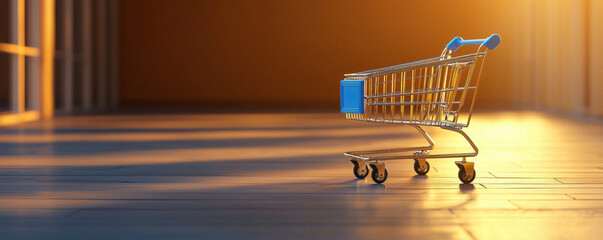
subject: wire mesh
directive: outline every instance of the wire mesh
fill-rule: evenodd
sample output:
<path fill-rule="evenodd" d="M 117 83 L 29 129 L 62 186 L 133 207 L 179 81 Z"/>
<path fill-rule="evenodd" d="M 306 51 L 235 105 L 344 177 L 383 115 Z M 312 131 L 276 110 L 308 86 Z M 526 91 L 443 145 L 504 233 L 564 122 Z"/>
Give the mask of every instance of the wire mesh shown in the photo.
<path fill-rule="evenodd" d="M 345 118 L 364 121 L 420 125 L 439 126 L 464 127 L 468 125 L 479 80 L 479 71 L 473 81 L 474 70 L 477 65 L 481 69 L 486 51 L 479 51 L 475 53 L 453 58 L 445 54 L 440 57 L 389 67 L 350 74 L 346 74 L 346 80 L 364 80 L 364 114 L 357 114 L 347 113 Z M 468 109 L 468 117 L 459 122 L 459 115 Z M 466 102 L 470 102 L 468 108 L 463 108 Z"/>

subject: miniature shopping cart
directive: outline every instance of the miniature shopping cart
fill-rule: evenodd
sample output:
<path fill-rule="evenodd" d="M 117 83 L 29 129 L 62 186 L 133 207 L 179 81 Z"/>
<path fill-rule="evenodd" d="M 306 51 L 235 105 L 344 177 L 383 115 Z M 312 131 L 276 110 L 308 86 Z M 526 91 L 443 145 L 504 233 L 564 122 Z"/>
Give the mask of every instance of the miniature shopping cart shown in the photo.
<path fill-rule="evenodd" d="M 388 176 L 384 160 L 414 159 L 414 171 L 420 175 L 426 175 L 430 169 L 427 158 L 454 158 L 459 157 L 463 160 L 454 162 L 459 167 L 458 177 L 464 183 L 471 183 L 475 178 L 474 162 L 466 162 L 466 157 L 475 157 L 478 153 L 478 148 L 462 129 L 469 124 L 475 101 L 482 69 L 487 52 L 496 48 L 500 44 L 501 38 L 495 34 L 486 39 L 467 40 L 457 37 L 450 42 L 439 57 L 383 68 L 345 75 L 345 79 L 340 82 L 341 104 L 341 112 L 346 114 L 347 119 L 372 122 L 406 124 L 418 130 L 428 142 L 430 146 L 387 149 L 366 151 L 355 151 L 344 153 L 354 165 L 353 173 L 356 177 L 362 179 L 369 175 L 368 163 L 372 170 L 371 178 L 377 183 L 384 183 Z M 470 153 L 430 154 L 435 145 L 430 137 L 420 126 L 434 126 L 459 133 L 468 141 L 474 151 Z M 455 57 L 451 55 L 462 45 L 479 45 L 476 52 Z"/>

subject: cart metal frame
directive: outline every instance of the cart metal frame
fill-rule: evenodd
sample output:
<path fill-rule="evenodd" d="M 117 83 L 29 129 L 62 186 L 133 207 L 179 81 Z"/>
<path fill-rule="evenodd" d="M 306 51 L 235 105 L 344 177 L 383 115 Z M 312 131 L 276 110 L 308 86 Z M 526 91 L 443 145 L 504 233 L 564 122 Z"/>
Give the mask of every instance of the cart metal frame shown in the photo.
<path fill-rule="evenodd" d="M 344 153 L 354 165 L 354 175 L 359 178 L 365 178 L 369 172 L 368 165 L 372 170 L 372 179 L 377 183 L 383 183 L 388 175 L 385 165 L 385 160 L 414 159 L 414 171 L 420 175 L 426 175 L 430 168 L 427 158 L 463 158 L 455 163 L 459 169 L 458 177 L 464 183 L 470 183 L 475 179 L 476 173 L 473 162 L 467 162 L 465 158 L 478 156 L 478 147 L 461 128 L 469 126 L 485 58 L 489 50 L 495 49 L 500 43 L 500 37 L 495 34 L 485 39 L 467 40 L 457 37 L 450 42 L 439 57 L 383 68 L 345 75 L 342 85 L 342 110 L 348 119 L 372 122 L 402 124 L 409 125 L 417 129 L 430 145 L 424 146 L 361 151 L 352 151 Z M 458 133 L 463 136 L 472 148 L 474 152 L 438 154 L 429 154 L 435 147 L 433 140 L 421 126 L 431 126 Z M 476 53 L 453 57 L 452 54 L 462 45 L 478 45 Z M 358 83 L 351 97 L 348 89 L 345 89 L 347 83 Z M 349 104 L 357 104 L 350 109 Z M 480 71 L 473 71 L 477 66 Z"/>

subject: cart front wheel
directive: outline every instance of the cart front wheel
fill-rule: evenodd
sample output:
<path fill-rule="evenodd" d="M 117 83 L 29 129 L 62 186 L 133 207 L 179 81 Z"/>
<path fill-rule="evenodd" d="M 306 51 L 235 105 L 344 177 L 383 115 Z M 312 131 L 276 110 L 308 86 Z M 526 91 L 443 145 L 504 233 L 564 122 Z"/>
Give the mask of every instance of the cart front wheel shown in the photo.
<path fill-rule="evenodd" d="M 465 170 L 466 169 L 461 168 L 458 173 L 458 177 L 462 182 L 466 184 L 470 183 L 475 179 L 476 175 L 476 171 L 474 169 L 473 174 L 467 174 Z"/>
<path fill-rule="evenodd" d="M 421 169 L 420 165 L 418 160 L 415 160 L 414 163 L 414 171 L 419 175 L 424 175 L 428 173 L 430 169 L 430 165 L 429 162 L 424 162 L 426 163 L 426 167 L 423 169 Z"/>
<path fill-rule="evenodd" d="M 364 179 L 369 174 L 369 170 L 367 166 L 365 164 L 364 168 L 361 168 L 357 165 L 355 165 L 353 169 L 354 175 L 359 179 Z"/>
<path fill-rule="evenodd" d="M 387 169 L 384 169 L 383 173 L 380 174 L 378 171 L 374 170 L 372 172 L 372 178 L 375 183 L 380 184 L 386 181 L 388 174 Z"/>

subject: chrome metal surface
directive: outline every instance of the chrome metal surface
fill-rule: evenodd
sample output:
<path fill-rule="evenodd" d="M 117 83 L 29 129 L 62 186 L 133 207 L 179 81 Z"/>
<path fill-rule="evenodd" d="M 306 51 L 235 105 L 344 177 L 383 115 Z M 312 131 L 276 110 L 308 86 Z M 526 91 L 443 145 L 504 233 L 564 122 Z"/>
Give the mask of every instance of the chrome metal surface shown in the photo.
<path fill-rule="evenodd" d="M 419 159 L 414 159 L 418 162 L 419 166 L 419 170 L 422 172 L 425 172 L 428 168 L 427 162 L 425 158 L 417 158 Z"/>
<path fill-rule="evenodd" d="M 371 163 L 370 165 L 373 170 L 373 171 L 377 171 L 378 175 L 378 180 L 384 180 L 382 179 L 386 178 L 385 171 L 385 162 L 374 162 L 376 163 Z"/>
<path fill-rule="evenodd" d="M 354 158 L 350 159 L 352 163 L 358 167 L 357 174 L 360 175 L 364 175 L 366 170 L 366 167 L 367 165 L 365 160 L 357 158 Z"/>
<path fill-rule="evenodd" d="M 425 158 L 451 158 L 462 157 L 464 162 L 466 157 L 475 157 L 478 153 L 478 148 L 467 134 L 460 129 L 469 125 L 474 106 L 476 94 L 478 90 L 481 73 L 488 49 L 482 44 L 477 49 L 475 53 L 454 57 L 451 50 L 445 48 L 440 57 L 431 58 L 410 63 L 349 74 L 345 74 L 345 80 L 364 80 L 364 114 L 346 113 L 347 119 L 371 122 L 405 124 L 415 127 L 426 139 L 430 145 L 426 147 L 420 147 L 385 149 L 368 151 L 355 151 L 343 153 L 347 157 L 375 163 L 379 161 L 401 159 L 421 159 L 420 164 L 421 168 L 426 167 Z M 474 151 L 462 153 L 430 154 L 428 150 L 432 150 L 434 146 L 432 139 L 420 126 L 437 126 L 443 129 L 459 133 L 465 138 Z M 414 154 L 392 154 L 419 151 Z M 478 71 L 474 71 L 477 66 Z"/>
<path fill-rule="evenodd" d="M 459 133 L 465 138 L 475 152 L 441 154 L 431 154 L 427 151 L 424 151 L 418 154 L 399 155 L 375 156 L 369 156 L 386 153 L 396 153 L 416 151 L 427 150 L 431 150 L 434 146 L 433 142 L 427 133 L 423 129 L 416 125 L 411 125 L 420 131 L 430 144 L 430 147 L 412 147 L 406 148 L 386 149 L 366 151 L 356 151 L 343 153 L 346 156 L 352 158 L 361 159 L 366 161 L 373 162 L 388 160 L 406 159 L 431 158 L 453 158 L 460 157 L 464 158 L 477 156 L 478 152 L 478 148 L 467 134 L 459 128 L 442 127 L 442 129 L 448 130 Z"/>
<path fill-rule="evenodd" d="M 359 159 L 364 161 L 375 162 L 379 160 L 385 160 L 389 158 L 385 157 L 369 157 L 365 155 L 371 155 L 389 153 L 396 153 L 403 152 L 418 151 L 422 153 L 417 155 L 408 155 L 411 156 L 418 156 L 416 157 L 424 156 L 429 153 L 428 149 L 429 150 L 433 149 L 434 145 L 433 141 L 429 134 L 423 130 L 420 126 L 414 125 L 410 125 L 419 131 L 429 144 L 429 146 L 413 147 L 402 148 L 386 149 L 375 150 L 361 151 L 356 151 L 348 152 L 344 153 L 345 156 L 354 159 Z M 402 158 L 396 158 L 399 159 L 409 159 L 413 157 L 404 157 Z"/>

